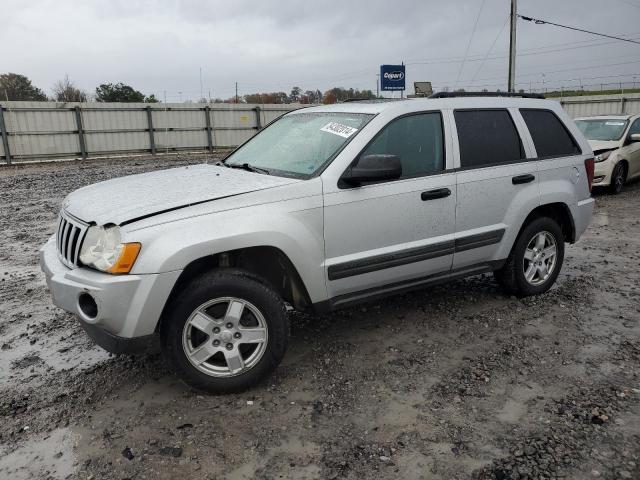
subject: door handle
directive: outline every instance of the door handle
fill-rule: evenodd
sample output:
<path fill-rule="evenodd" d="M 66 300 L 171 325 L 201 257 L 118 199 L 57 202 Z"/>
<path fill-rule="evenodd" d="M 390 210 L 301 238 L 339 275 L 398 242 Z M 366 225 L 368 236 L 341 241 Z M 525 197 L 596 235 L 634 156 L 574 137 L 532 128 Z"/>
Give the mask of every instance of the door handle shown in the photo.
<path fill-rule="evenodd" d="M 529 183 L 535 180 L 535 176 L 532 174 L 523 174 L 525 175 L 520 175 L 512 177 L 512 184 L 516 185 L 518 184 L 522 184 Z"/>
<path fill-rule="evenodd" d="M 432 200 L 447 197 L 451 195 L 451 190 L 448 188 L 441 188 L 427 191 L 421 193 L 421 200 L 424 201 Z"/>

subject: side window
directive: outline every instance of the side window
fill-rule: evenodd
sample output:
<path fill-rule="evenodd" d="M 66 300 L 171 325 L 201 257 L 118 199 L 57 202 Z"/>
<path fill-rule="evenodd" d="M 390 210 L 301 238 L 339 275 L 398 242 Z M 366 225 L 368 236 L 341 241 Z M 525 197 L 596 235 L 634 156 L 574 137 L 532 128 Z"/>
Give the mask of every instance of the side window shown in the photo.
<path fill-rule="evenodd" d="M 459 141 L 461 162 L 461 168 L 474 168 L 491 165 L 509 163 L 525 158 L 521 140 L 511 116 L 507 110 L 459 110 L 454 112 Z"/>
<path fill-rule="evenodd" d="M 520 111 L 532 137 L 536 150 L 538 158 L 556 157 L 580 154 L 581 150 L 564 125 L 553 112 L 547 110 L 531 109 L 521 109 Z"/>
<path fill-rule="evenodd" d="M 409 178 L 444 170 L 444 146 L 442 120 L 440 112 L 433 112 L 406 116 L 395 120 L 385 127 L 365 149 L 360 156 L 375 154 L 391 154 L 399 156 L 402 166 L 402 178 Z"/>
<path fill-rule="evenodd" d="M 636 134 L 640 134 L 640 119 L 637 119 L 632 125 L 629 130 L 628 136 L 629 135 Z"/>

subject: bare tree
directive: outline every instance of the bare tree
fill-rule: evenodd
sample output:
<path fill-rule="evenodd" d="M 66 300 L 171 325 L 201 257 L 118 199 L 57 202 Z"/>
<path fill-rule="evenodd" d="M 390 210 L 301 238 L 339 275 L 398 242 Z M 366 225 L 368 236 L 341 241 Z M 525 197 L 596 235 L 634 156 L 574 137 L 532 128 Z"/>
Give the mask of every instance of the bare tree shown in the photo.
<path fill-rule="evenodd" d="M 84 91 L 76 87 L 74 83 L 70 80 L 67 74 L 63 79 L 55 83 L 52 89 L 54 100 L 61 102 L 87 102 L 87 93 Z"/>

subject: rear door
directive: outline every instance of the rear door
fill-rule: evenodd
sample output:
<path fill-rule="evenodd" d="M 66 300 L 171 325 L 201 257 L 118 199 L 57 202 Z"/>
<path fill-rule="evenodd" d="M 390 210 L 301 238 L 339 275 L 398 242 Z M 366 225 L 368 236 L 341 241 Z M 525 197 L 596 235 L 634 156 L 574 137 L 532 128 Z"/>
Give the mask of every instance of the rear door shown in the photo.
<path fill-rule="evenodd" d="M 584 190 L 576 187 L 586 176 L 581 149 L 571 133 L 555 112 L 545 109 L 529 109 L 520 109 L 520 113 L 532 139 L 534 157 L 538 166 L 540 191 L 542 204 L 561 202 L 571 206 L 584 199 Z"/>
<path fill-rule="evenodd" d="M 506 258 L 524 218 L 522 212 L 529 212 L 539 204 L 538 175 L 536 163 L 527 158 L 526 150 L 521 133 L 524 129 L 517 111 L 505 109 L 453 110 L 458 139 L 460 167 L 457 176 L 457 191 L 455 249 L 453 271 L 462 270 L 472 266 L 491 266 L 495 260 Z"/>
<path fill-rule="evenodd" d="M 436 274 L 449 272 L 452 264 L 456 197 L 455 172 L 451 169 L 450 142 L 451 136 L 440 111 L 415 113 L 399 117 L 387 124 L 359 155 L 380 154 L 391 154 L 400 156 L 403 172 L 402 179 L 353 187 L 325 185 L 325 240 L 327 285 L 329 296 L 340 301 L 353 299 L 353 294 L 366 295 L 385 289 L 399 288 L 421 278 Z"/>

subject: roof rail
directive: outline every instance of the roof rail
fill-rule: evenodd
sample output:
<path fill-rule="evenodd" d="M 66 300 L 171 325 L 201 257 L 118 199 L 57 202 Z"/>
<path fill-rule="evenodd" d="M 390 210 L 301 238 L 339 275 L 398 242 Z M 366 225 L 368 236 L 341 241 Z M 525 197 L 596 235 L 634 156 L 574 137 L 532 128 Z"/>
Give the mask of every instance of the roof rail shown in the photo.
<path fill-rule="evenodd" d="M 517 97 L 524 98 L 545 99 L 544 94 L 532 93 L 504 92 L 461 92 L 439 92 L 432 94 L 429 98 L 437 99 L 438 98 L 472 97 Z"/>

